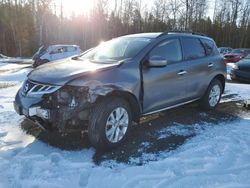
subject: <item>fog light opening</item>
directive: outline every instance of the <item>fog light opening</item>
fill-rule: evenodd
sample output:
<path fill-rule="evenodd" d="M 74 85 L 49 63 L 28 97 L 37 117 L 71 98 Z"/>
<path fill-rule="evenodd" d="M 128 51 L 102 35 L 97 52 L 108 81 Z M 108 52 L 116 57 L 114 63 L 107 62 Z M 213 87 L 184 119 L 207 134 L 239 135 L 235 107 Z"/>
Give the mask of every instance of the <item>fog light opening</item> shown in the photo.
<path fill-rule="evenodd" d="M 45 119 L 49 119 L 50 118 L 50 114 L 48 110 L 39 108 L 37 110 L 37 116 L 38 116 Z"/>

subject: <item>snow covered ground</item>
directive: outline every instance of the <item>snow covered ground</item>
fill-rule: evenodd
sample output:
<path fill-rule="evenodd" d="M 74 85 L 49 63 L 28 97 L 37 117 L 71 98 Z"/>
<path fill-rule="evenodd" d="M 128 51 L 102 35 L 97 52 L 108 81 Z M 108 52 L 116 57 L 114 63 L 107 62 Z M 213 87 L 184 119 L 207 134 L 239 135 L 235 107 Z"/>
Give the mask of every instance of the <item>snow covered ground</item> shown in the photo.
<path fill-rule="evenodd" d="M 0 89 L 0 187 L 6 188 L 11 187 L 23 188 L 38 187 L 44 188 L 51 187 L 55 188 L 64 187 L 122 187 L 126 188 L 137 187 L 160 187 L 158 188 L 172 187 L 250 187 L 250 112 L 239 114 L 238 118 L 229 122 L 209 123 L 204 122 L 197 124 L 174 124 L 165 128 L 160 131 L 157 139 L 161 139 L 167 137 L 172 134 L 188 136 L 196 132 L 195 136 L 191 137 L 175 150 L 162 152 L 162 157 L 155 161 L 149 161 L 142 165 L 137 165 L 132 162 L 137 158 L 130 158 L 131 163 L 119 163 L 114 160 L 107 160 L 98 165 L 94 163 L 93 158 L 96 150 L 88 148 L 77 151 L 68 151 L 53 147 L 27 134 L 21 129 L 20 124 L 23 120 L 23 117 L 18 116 L 14 111 L 12 103 L 14 99 L 15 94 L 19 88 L 24 77 L 30 70 L 26 68 L 0 74 L 0 85 L 4 83 L 6 85 Z M 246 99 L 250 99 L 250 85 L 230 83 L 226 85 L 226 95 L 232 95 L 233 97 L 223 100 L 222 103 Z M 148 143 L 144 143 L 142 147 L 147 147 Z M 145 155 L 145 158 L 150 158 L 150 155 Z"/>
<path fill-rule="evenodd" d="M 11 57 L 7 58 L 0 58 L 0 64 L 6 63 L 11 64 L 30 64 L 32 63 L 32 59 L 31 58 L 27 59 L 29 58 L 14 57 Z"/>

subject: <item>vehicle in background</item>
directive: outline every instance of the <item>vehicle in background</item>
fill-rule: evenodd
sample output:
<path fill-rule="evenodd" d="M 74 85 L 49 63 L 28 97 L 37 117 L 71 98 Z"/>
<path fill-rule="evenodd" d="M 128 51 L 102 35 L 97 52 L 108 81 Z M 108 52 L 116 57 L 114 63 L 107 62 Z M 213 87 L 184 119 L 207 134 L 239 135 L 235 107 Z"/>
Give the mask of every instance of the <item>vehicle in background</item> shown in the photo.
<path fill-rule="evenodd" d="M 235 63 L 244 58 L 249 54 L 250 54 L 250 49 L 246 48 L 240 48 L 236 49 L 233 49 L 232 52 L 224 55 L 224 62 L 227 63 Z"/>
<path fill-rule="evenodd" d="M 250 83 L 250 54 L 245 57 L 245 58 L 234 64 L 233 64 L 230 74 L 231 79 L 234 80 L 245 82 L 246 82 Z"/>
<path fill-rule="evenodd" d="M 61 131 L 76 129 L 88 129 L 88 134 L 91 144 L 98 149 L 110 149 L 122 143 L 127 136 L 133 121 L 138 122 L 140 117 L 155 113 L 193 102 L 198 102 L 203 109 L 208 110 L 215 109 L 219 102 L 225 87 L 226 67 L 214 41 L 210 38 L 198 33 L 180 32 L 175 32 L 135 34 L 117 38 L 103 43 L 77 58 L 71 58 L 42 66 L 38 69 L 34 69 L 28 76 L 22 87 L 17 93 L 14 104 L 17 113 L 25 116 L 43 128 Z"/>
<path fill-rule="evenodd" d="M 74 56 L 80 55 L 82 52 L 79 46 L 75 45 L 51 45 L 47 46 L 43 46 L 39 48 L 39 49 L 32 58 L 34 62 L 33 63 L 33 67 L 36 67 L 49 62 L 66 58 Z"/>
<path fill-rule="evenodd" d="M 229 47 L 219 47 L 218 49 L 220 54 L 224 54 L 223 55 L 231 52 L 233 49 Z"/>

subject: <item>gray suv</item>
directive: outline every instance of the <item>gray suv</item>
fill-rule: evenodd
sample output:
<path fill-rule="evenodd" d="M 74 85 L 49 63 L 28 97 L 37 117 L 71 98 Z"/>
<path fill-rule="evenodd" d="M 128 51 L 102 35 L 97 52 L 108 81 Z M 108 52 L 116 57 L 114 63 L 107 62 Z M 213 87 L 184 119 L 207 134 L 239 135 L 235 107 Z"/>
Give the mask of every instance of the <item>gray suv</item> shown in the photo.
<path fill-rule="evenodd" d="M 45 129 L 64 131 L 71 129 L 82 129 L 87 126 L 89 138 L 93 146 L 98 149 L 110 149 L 122 143 L 129 132 L 132 120 L 137 123 L 140 117 L 176 107 L 185 104 L 197 101 L 203 109 L 210 110 L 214 109 L 219 102 L 225 86 L 226 68 L 213 40 L 201 34 L 184 32 L 167 32 L 163 33 L 149 33 L 129 35 L 107 41 L 75 58 L 50 63 L 39 67 L 31 72 L 16 96 L 14 106 L 17 113 L 26 117 Z"/>

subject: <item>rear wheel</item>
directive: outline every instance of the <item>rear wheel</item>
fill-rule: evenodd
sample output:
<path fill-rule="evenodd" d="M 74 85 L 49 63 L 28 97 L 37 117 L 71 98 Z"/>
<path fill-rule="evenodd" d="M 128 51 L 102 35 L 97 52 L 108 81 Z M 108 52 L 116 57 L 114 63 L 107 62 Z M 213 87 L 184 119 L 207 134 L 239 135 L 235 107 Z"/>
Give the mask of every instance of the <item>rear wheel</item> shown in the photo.
<path fill-rule="evenodd" d="M 207 110 L 211 110 L 215 108 L 218 104 L 220 101 L 222 93 L 223 87 L 222 89 L 222 84 L 219 80 L 215 79 L 210 84 L 205 94 L 200 101 L 200 105 L 202 109 Z"/>
<path fill-rule="evenodd" d="M 125 139 L 129 131 L 131 123 L 131 112 L 129 104 L 121 98 L 115 97 L 110 97 L 96 104 L 92 111 L 91 116 L 89 121 L 88 132 L 89 139 L 92 144 L 96 149 L 105 150 L 116 147 L 122 143 Z"/>

